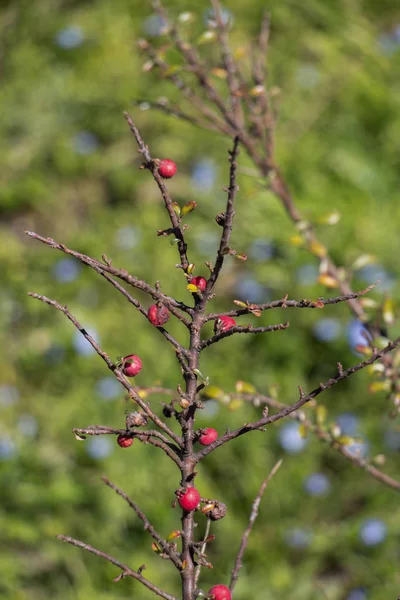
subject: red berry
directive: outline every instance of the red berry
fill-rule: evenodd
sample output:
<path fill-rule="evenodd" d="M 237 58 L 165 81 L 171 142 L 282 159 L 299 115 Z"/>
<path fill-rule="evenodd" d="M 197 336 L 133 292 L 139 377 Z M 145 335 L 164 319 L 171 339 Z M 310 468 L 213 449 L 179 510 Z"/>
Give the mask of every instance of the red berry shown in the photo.
<path fill-rule="evenodd" d="M 190 283 L 191 284 L 196 286 L 200 291 L 204 291 L 207 285 L 207 281 L 204 277 L 198 276 L 194 276 L 196 277 L 191 278 Z"/>
<path fill-rule="evenodd" d="M 167 307 L 161 304 L 154 304 L 149 307 L 148 312 L 148 317 L 151 323 L 156 326 L 159 327 L 166 323 L 170 319 L 170 315 L 169 311 Z"/>
<path fill-rule="evenodd" d="M 226 316 L 222 316 L 215 320 L 214 325 L 214 331 L 215 333 L 228 331 L 230 329 L 235 326 L 236 326 L 236 321 L 232 317 Z"/>
<path fill-rule="evenodd" d="M 188 512 L 193 511 L 198 505 L 200 501 L 200 495 L 197 489 L 193 487 L 191 487 L 186 489 L 186 490 L 182 492 L 178 492 L 178 501 L 182 509 Z"/>
<path fill-rule="evenodd" d="M 165 179 L 168 179 L 173 177 L 177 171 L 177 166 L 172 160 L 166 159 L 162 159 L 164 160 L 161 160 L 158 167 L 158 171 L 161 177 Z"/>
<path fill-rule="evenodd" d="M 124 434 L 120 434 L 119 436 L 118 434 L 117 441 L 118 445 L 122 448 L 126 448 L 131 446 L 133 443 L 133 438 L 125 435 Z"/>
<path fill-rule="evenodd" d="M 212 443 L 218 438 L 218 431 L 213 428 L 204 428 L 201 433 L 198 439 L 199 443 L 204 446 L 210 445 Z"/>
<path fill-rule="evenodd" d="M 231 600 L 231 593 L 229 589 L 229 588 L 224 585 L 220 584 L 214 586 L 210 589 L 208 593 L 211 597 L 214 600 Z"/>
<path fill-rule="evenodd" d="M 122 370 L 125 376 L 129 377 L 133 377 L 137 375 L 141 371 L 142 367 L 142 362 L 140 358 L 136 355 L 128 355 L 122 359 L 123 366 Z"/>

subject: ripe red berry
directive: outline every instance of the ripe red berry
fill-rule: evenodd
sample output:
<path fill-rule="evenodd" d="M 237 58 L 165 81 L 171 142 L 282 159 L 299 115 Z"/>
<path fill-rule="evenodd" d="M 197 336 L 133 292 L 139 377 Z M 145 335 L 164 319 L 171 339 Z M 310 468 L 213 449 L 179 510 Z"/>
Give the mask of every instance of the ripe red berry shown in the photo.
<path fill-rule="evenodd" d="M 178 501 L 182 509 L 188 512 L 193 511 L 198 505 L 200 501 L 200 495 L 197 489 L 193 487 L 191 487 L 182 492 L 180 490 L 178 493 Z"/>
<path fill-rule="evenodd" d="M 222 316 L 215 320 L 214 325 L 214 332 L 216 333 L 223 332 L 227 331 L 233 327 L 236 326 L 236 321 L 232 317 L 226 316 Z"/>
<path fill-rule="evenodd" d="M 200 291 L 204 291 L 207 285 L 207 281 L 204 277 L 198 276 L 196 276 L 190 279 L 190 284 L 195 285 Z"/>
<path fill-rule="evenodd" d="M 162 159 L 164 160 L 161 160 L 158 167 L 158 171 L 161 177 L 165 179 L 168 179 L 173 177 L 177 171 L 177 167 L 176 163 L 171 160 L 167 159 Z"/>
<path fill-rule="evenodd" d="M 201 433 L 198 439 L 199 443 L 204 446 L 210 445 L 212 443 L 218 438 L 218 433 L 216 429 L 212 428 L 204 428 Z"/>
<path fill-rule="evenodd" d="M 159 327 L 166 323 L 170 319 L 170 314 L 168 309 L 165 305 L 159 304 L 154 304 L 149 307 L 148 312 L 148 317 L 151 323 L 156 326 Z"/>
<path fill-rule="evenodd" d="M 128 355 L 122 359 L 122 370 L 125 376 L 129 377 L 133 377 L 137 375 L 141 371 L 142 367 L 142 362 L 140 358 L 136 355 Z"/>
<path fill-rule="evenodd" d="M 133 443 L 133 438 L 125 435 L 124 434 L 120 434 L 119 436 L 118 434 L 117 441 L 118 445 L 122 448 L 126 448 L 131 446 Z"/>
<path fill-rule="evenodd" d="M 220 584 L 214 586 L 210 589 L 208 593 L 211 597 L 214 600 L 231 600 L 231 593 L 229 589 L 229 588 L 224 585 Z"/>

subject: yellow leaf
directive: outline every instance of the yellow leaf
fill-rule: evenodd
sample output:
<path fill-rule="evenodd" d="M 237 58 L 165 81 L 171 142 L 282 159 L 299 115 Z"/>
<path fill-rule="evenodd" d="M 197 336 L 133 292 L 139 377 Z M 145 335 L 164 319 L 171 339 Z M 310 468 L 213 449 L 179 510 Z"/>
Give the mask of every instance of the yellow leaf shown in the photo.
<path fill-rule="evenodd" d="M 243 404 L 243 402 L 241 399 L 235 398 L 236 399 L 232 399 L 228 406 L 228 409 L 233 412 L 234 412 L 240 408 Z"/>
<path fill-rule="evenodd" d="M 251 384 L 241 380 L 240 380 L 236 382 L 235 387 L 236 392 L 239 393 L 253 394 L 256 393 L 256 388 Z"/>
<path fill-rule="evenodd" d="M 325 423 L 327 416 L 328 412 L 326 407 L 323 405 L 317 405 L 316 410 L 316 420 L 318 425 L 322 425 Z"/>
<path fill-rule="evenodd" d="M 304 423 L 301 423 L 299 426 L 298 430 L 300 435 L 303 439 L 306 439 L 308 436 L 308 431 Z"/>
<path fill-rule="evenodd" d="M 216 32 L 214 31 L 208 30 L 204 32 L 203 32 L 197 40 L 197 44 L 202 45 L 202 44 L 206 44 L 212 42 L 216 39 Z"/>
<path fill-rule="evenodd" d="M 211 385 L 206 388 L 202 390 L 202 395 L 207 398 L 212 399 L 222 399 L 224 395 L 224 394 L 223 390 L 216 386 Z"/>
<path fill-rule="evenodd" d="M 390 391 L 391 387 L 391 385 L 390 381 L 384 380 L 386 381 L 377 381 L 373 382 L 368 385 L 368 390 L 370 394 L 377 393 L 383 391 Z"/>
<path fill-rule="evenodd" d="M 216 67 L 211 70 L 211 73 L 217 77 L 221 79 L 226 79 L 227 77 L 227 72 L 225 69 Z"/>
<path fill-rule="evenodd" d="M 327 254 L 327 250 L 325 246 L 319 242 L 315 240 L 313 240 L 310 245 L 310 251 L 316 256 L 322 258 L 326 256 Z"/>
<path fill-rule="evenodd" d="M 199 288 L 196 285 L 192 284 L 188 284 L 186 289 L 192 293 L 197 293 L 199 292 Z"/>
<path fill-rule="evenodd" d="M 328 288 L 334 288 L 338 287 L 338 283 L 336 279 L 332 276 L 326 273 L 323 273 L 319 275 L 318 280 L 317 280 L 319 284 L 323 285 Z"/>
<path fill-rule="evenodd" d="M 387 298 L 384 302 L 382 309 L 382 312 L 383 318 L 386 324 L 391 325 L 394 323 L 394 304 L 392 300 L 393 299 Z"/>

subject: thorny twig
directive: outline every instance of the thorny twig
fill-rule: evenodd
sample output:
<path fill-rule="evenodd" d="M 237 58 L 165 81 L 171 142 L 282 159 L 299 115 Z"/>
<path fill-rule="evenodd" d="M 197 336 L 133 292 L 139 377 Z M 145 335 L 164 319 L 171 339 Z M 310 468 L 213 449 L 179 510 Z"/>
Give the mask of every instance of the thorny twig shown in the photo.
<path fill-rule="evenodd" d="M 157 595 L 167 600 L 177 600 L 179 599 L 165 592 L 145 578 L 137 571 L 133 570 L 113 557 L 81 541 L 65 535 L 56 535 L 57 539 L 83 549 L 97 556 L 102 558 L 121 569 L 123 577 L 130 577 L 136 579 L 146 587 Z"/>
<path fill-rule="evenodd" d="M 252 505 L 252 509 L 250 514 L 248 526 L 244 532 L 241 541 L 239 549 L 231 575 L 231 579 L 229 587 L 232 593 L 238 579 L 239 573 L 242 566 L 242 561 L 245 550 L 248 544 L 249 537 L 257 517 L 262 497 L 270 481 L 279 469 L 284 459 L 280 459 L 274 466 L 262 484 L 258 493 Z"/>
<path fill-rule="evenodd" d="M 118 495 L 122 497 L 135 512 L 144 524 L 144 529 L 149 532 L 152 538 L 160 545 L 163 550 L 169 557 L 178 570 L 182 570 L 182 562 L 178 554 L 167 541 L 162 538 L 154 528 L 146 516 L 132 499 L 122 490 L 110 481 L 107 477 L 103 476 L 102 481 L 109 487 L 115 491 Z"/>

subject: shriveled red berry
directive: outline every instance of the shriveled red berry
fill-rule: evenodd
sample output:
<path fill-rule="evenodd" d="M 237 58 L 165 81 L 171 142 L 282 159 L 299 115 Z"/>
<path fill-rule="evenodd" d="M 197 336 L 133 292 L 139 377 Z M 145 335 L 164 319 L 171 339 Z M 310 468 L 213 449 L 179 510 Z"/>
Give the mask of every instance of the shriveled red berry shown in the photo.
<path fill-rule="evenodd" d="M 177 496 L 178 494 L 178 501 L 182 509 L 188 512 L 195 510 L 199 503 L 201 497 L 197 489 L 193 487 L 189 487 L 184 491 L 178 491 Z"/>
<path fill-rule="evenodd" d="M 140 358 L 136 355 L 129 355 L 124 357 L 122 361 L 122 370 L 125 376 L 129 377 L 133 377 L 137 375 L 141 371 L 142 367 L 142 362 Z"/>
<path fill-rule="evenodd" d="M 214 332 L 216 333 L 223 332 L 227 331 L 233 327 L 236 326 L 236 321 L 232 317 L 226 316 L 222 316 L 215 320 L 214 325 Z"/>
<path fill-rule="evenodd" d="M 229 589 L 229 588 L 224 585 L 220 584 L 214 586 L 210 589 L 208 593 L 211 597 L 214 600 L 231 600 L 231 593 Z"/>
<path fill-rule="evenodd" d="M 172 178 L 175 174 L 177 171 L 177 167 L 176 163 L 169 159 L 165 159 L 161 160 L 158 167 L 158 171 L 162 178 L 167 179 Z"/>
<path fill-rule="evenodd" d="M 201 433 L 198 439 L 199 443 L 204 446 L 210 445 L 212 443 L 218 438 L 218 433 L 216 429 L 212 428 L 205 428 L 201 430 Z"/>
<path fill-rule="evenodd" d="M 199 276 L 196 276 L 190 279 L 190 284 L 195 285 L 200 291 L 204 291 L 206 288 L 207 284 L 207 280 L 203 277 Z"/>
<path fill-rule="evenodd" d="M 161 304 L 154 304 L 149 307 L 148 312 L 148 317 L 151 323 L 156 326 L 159 327 L 166 323 L 170 319 L 170 314 L 168 309 L 165 305 Z"/>
<path fill-rule="evenodd" d="M 122 448 L 126 448 L 130 447 L 133 443 L 133 438 L 123 434 L 119 434 L 121 435 L 118 435 L 117 440 L 118 445 Z"/>

